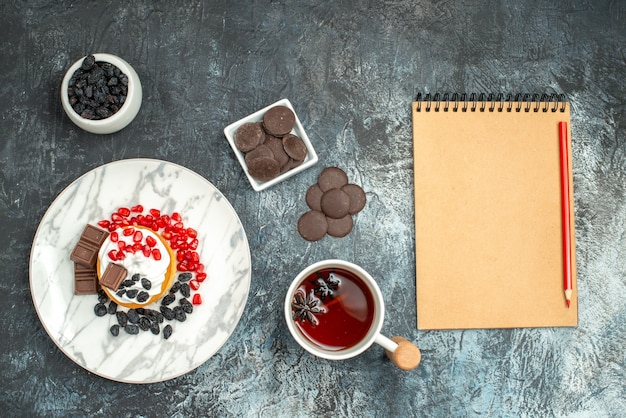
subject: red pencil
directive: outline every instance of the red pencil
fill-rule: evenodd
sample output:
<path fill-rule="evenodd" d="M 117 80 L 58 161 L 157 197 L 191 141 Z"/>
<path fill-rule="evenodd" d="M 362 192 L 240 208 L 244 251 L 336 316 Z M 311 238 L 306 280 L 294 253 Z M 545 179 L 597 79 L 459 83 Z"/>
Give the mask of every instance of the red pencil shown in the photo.
<path fill-rule="evenodd" d="M 572 272 L 571 249 L 570 207 L 570 193 L 569 170 L 568 147 L 568 142 L 567 138 L 568 134 L 567 122 L 559 122 L 560 157 L 561 169 L 561 186 L 562 208 L 562 229 L 564 274 L 563 277 L 563 285 L 567 306 L 570 308 L 572 292 Z"/>

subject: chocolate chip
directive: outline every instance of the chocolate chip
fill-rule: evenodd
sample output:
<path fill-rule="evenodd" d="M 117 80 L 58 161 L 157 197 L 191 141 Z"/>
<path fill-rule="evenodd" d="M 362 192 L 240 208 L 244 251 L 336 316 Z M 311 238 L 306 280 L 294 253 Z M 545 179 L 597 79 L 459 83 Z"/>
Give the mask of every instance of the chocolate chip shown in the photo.
<path fill-rule="evenodd" d="M 250 122 L 242 125 L 235 131 L 234 140 L 235 146 L 242 152 L 249 152 L 259 145 L 264 139 L 265 135 L 262 126 L 259 122 Z"/>
<path fill-rule="evenodd" d="M 352 216 L 357 213 L 363 209 L 366 203 L 366 197 L 365 193 L 361 187 L 355 184 L 346 184 L 340 189 L 347 193 L 350 199 L 350 206 L 349 212 Z"/>
<path fill-rule="evenodd" d="M 291 132 L 295 124 L 295 114 L 288 107 L 282 106 L 274 106 L 265 113 L 263 117 L 263 126 L 268 133 L 274 136 L 281 137 Z"/>
<path fill-rule="evenodd" d="M 300 235 L 305 239 L 309 241 L 317 241 L 324 237 L 327 232 L 328 226 L 326 217 L 322 212 L 316 211 L 308 211 L 299 218 L 297 228 Z"/>
<path fill-rule="evenodd" d="M 285 152 L 293 159 L 299 161 L 303 161 L 305 158 L 307 153 L 307 149 L 305 144 L 301 138 L 292 134 L 288 134 L 283 137 L 282 142 L 283 147 Z"/>
<path fill-rule="evenodd" d="M 328 228 L 327 233 L 330 235 L 338 238 L 343 237 L 350 233 L 353 227 L 353 219 L 350 214 L 338 219 L 327 217 Z"/>
<path fill-rule="evenodd" d="M 245 161 L 248 166 L 250 160 L 257 158 L 261 158 L 265 157 L 274 159 L 274 155 L 270 148 L 265 144 L 261 144 L 249 152 L 245 156 Z"/>
<path fill-rule="evenodd" d="M 281 167 L 287 163 L 290 158 L 283 146 L 282 140 L 275 138 L 270 138 L 265 143 L 272 152 L 274 158 L 278 163 L 279 167 Z"/>
<path fill-rule="evenodd" d="M 326 167 L 320 174 L 318 178 L 318 184 L 321 190 L 325 192 L 334 188 L 340 188 L 348 183 L 348 178 L 346 173 L 342 169 L 335 167 Z"/>
<path fill-rule="evenodd" d="M 266 157 L 261 157 L 249 161 L 248 166 L 248 170 L 251 176 L 256 179 L 262 181 L 268 181 L 274 178 L 279 174 L 280 170 L 280 165 L 275 159 Z"/>
<path fill-rule="evenodd" d="M 332 189 L 327 191 L 322 195 L 320 205 L 321 203 L 322 212 L 327 216 L 336 219 L 342 218 L 347 215 L 350 208 L 350 198 L 348 194 L 340 189 Z"/>
<path fill-rule="evenodd" d="M 321 198 L 323 193 L 318 184 L 316 183 L 308 188 L 306 194 L 305 198 L 306 202 L 310 209 L 321 212 Z"/>

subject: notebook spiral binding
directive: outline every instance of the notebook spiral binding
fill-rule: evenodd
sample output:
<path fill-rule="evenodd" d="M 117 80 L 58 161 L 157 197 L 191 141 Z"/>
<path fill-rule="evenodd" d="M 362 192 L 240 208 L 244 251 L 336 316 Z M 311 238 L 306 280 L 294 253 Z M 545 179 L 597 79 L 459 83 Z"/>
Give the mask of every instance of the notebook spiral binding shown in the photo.
<path fill-rule="evenodd" d="M 465 93 L 461 94 L 455 93 L 451 94 L 447 93 L 442 94 L 438 93 L 432 95 L 428 93 L 423 96 L 419 92 L 416 99 L 417 104 L 416 111 L 435 112 L 446 112 L 450 111 L 455 112 L 460 111 L 465 112 L 469 111 L 474 112 L 478 111 L 483 112 L 485 111 L 512 112 L 514 109 L 517 113 L 522 111 L 527 112 L 533 111 L 552 112 L 565 112 L 566 106 L 566 96 L 563 94 L 527 94 L 519 93 L 514 96 L 511 94 L 487 94 L 483 93 L 479 94 L 471 93 L 469 96 Z"/>

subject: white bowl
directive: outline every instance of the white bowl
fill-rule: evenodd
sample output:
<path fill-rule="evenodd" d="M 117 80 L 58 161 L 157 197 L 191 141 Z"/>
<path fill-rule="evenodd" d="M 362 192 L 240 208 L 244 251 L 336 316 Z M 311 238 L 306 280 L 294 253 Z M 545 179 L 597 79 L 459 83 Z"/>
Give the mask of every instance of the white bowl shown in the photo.
<path fill-rule="evenodd" d="M 252 114 L 229 125 L 224 129 L 224 133 L 234 152 L 250 183 L 254 190 L 261 191 L 287 179 L 309 168 L 317 163 L 318 157 L 297 115 L 293 107 L 288 99 L 282 99 Z M 235 133 L 240 126 L 249 122 L 261 122 L 264 114 L 271 108 L 276 106 L 285 106 L 292 110 L 295 116 L 295 125 L 291 133 L 301 138 L 307 149 L 307 155 L 302 164 L 283 173 L 271 180 L 263 182 L 252 177 L 249 173 L 245 160 L 245 154 L 238 150 L 235 144 L 234 137 Z"/>
<path fill-rule="evenodd" d="M 142 87 L 138 76 L 134 69 L 124 60 L 114 55 L 103 53 L 94 54 L 96 62 L 107 62 L 112 64 L 119 68 L 129 78 L 127 96 L 125 102 L 117 112 L 108 118 L 97 120 L 91 120 L 83 118 L 77 113 L 73 109 L 69 102 L 69 98 L 67 93 L 70 80 L 74 73 L 82 64 L 84 57 L 74 63 L 66 73 L 62 82 L 61 91 L 61 101 L 66 114 L 75 124 L 86 131 L 97 134 L 108 134 L 119 131 L 125 127 L 134 119 L 138 112 L 142 101 Z"/>

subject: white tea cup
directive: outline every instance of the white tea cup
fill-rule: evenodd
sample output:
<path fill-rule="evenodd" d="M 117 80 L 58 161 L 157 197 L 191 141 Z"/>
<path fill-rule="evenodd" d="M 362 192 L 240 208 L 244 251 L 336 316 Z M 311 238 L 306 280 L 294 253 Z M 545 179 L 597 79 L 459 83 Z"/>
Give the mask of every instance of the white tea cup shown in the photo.
<path fill-rule="evenodd" d="M 391 360 L 401 369 L 408 370 L 416 368 L 421 359 L 421 353 L 417 347 L 402 337 L 388 338 L 381 334 L 385 309 L 382 294 L 375 280 L 362 268 L 350 262 L 333 259 L 318 262 L 307 267 L 296 276 L 287 291 L 284 307 L 285 318 L 289 330 L 296 342 L 308 352 L 322 358 L 333 360 L 341 360 L 354 357 L 365 351 L 374 343 L 383 347 Z M 333 308 L 334 319 L 343 318 L 334 322 L 325 322 L 325 316 L 331 313 Z M 351 337 L 353 341 L 334 344 L 334 341 L 344 340 Z M 318 339 L 314 334 L 320 335 Z"/>

